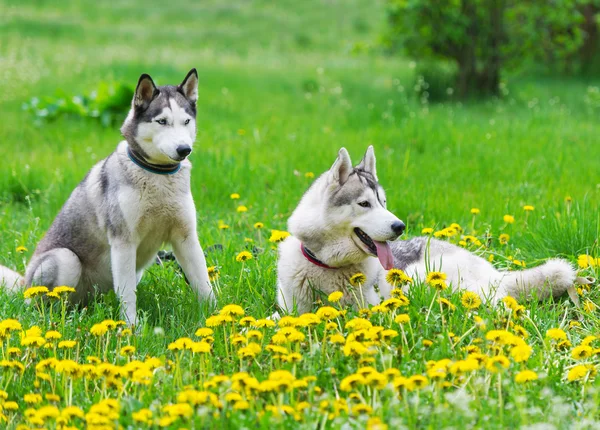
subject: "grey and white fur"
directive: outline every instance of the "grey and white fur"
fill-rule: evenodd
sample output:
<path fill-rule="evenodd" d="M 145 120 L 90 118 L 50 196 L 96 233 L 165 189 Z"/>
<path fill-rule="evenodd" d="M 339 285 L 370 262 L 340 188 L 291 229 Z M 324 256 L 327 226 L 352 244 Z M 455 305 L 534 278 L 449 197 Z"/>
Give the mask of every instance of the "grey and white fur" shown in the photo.
<path fill-rule="evenodd" d="M 331 169 L 316 179 L 304 196 L 288 221 L 288 229 L 292 235 L 279 245 L 278 280 L 278 305 L 283 311 L 303 313 L 311 310 L 315 301 L 335 291 L 343 291 L 342 305 L 350 304 L 359 307 L 379 303 L 381 299 L 389 298 L 392 287 L 385 279 L 388 269 L 399 268 L 415 280 L 424 280 L 428 271 L 444 271 L 447 275 L 447 282 L 454 288 L 476 292 L 485 300 L 494 303 L 506 296 L 543 298 L 560 295 L 573 285 L 576 275 L 572 266 L 562 259 L 551 259 L 541 266 L 521 271 L 499 271 L 488 261 L 462 248 L 446 242 L 426 237 L 395 241 L 404 231 L 404 224 L 386 208 L 385 192 L 378 182 L 374 150 L 371 145 L 359 165 L 353 168 L 348 152 L 342 147 Z M 361 288 L 349 289 L 349 277 L 360 272 L 367 277 Z"/>
<path fill-rule="evenodd" d="M 122 314 L 131 325 L 136 322 L 136 288 L 144 270 L 153 261 L 160 246 L 164 243 L 171 244 L 178 261 L 199 299 L 210 299 L 214 297 L 208 276 L 205 258 L 197 236 L 196 211 L 190 188 L 191 163 L 186 158 L 191 152 L 196 136 L 196 104 L 198 96 L 198 74 L 193 68 L 179 86 L 156 86 L 149 75 L 143 74 L 139 79 L 129 113 L 121 129 L 124 139 L 113 153 L 95 165 L 72 193 L 44 237 L 39 243 L 27 268 L 24 281 L 25 286 L 40 285 L 50 288 L 63 285 L 74 287 L 77 291 L 69 297 L 72 302 L 85 304 L 91 293 L 114 290 L 122 301 Z M 12 279 L 11 285 L 19 284 L 19 280 Z"/>

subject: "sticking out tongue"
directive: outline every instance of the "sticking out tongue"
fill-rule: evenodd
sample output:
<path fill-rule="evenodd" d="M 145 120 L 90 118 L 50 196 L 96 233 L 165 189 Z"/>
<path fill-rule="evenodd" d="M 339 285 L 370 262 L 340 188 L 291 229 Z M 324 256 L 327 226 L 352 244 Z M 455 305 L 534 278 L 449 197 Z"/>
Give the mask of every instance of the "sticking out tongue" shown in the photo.
<path fill-rule="evenodd" d="M 387 242 L 381 242 L 373 241 L 377 249 L 377 256 L 380 262 L 385 270 L 389 270 L 393 268 L 394 261 L 392 253 L 390 247 Z"/>

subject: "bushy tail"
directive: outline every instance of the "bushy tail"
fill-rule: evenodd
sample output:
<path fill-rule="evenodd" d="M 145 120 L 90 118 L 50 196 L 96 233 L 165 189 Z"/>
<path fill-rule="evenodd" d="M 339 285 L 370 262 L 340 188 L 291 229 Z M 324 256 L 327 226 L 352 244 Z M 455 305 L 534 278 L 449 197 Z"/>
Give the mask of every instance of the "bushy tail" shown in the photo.
<path fill-rule="evenodd" d="M 502 272 L 503 276 L 498 291 L 506 295 L 516 298 L 521 298 L 530 299 L 535 297 L 540 300 L 545 299 L 551 296 L 557 297 L 565 293 L 569 287 L 574 285 L 576 278 L 576 272 L 569 262 L 561 259 L 552 259 L 540 266 L 522 271 L 506 272 Z"/>
<path fill-rule="evenodd" d="M 14 271 L 10 269 L 0 265 L 0 287 L 6 288 L 10 291 L 15 291 L 21 288 L 24 284 L 24 279 L 21 275 Z"/>

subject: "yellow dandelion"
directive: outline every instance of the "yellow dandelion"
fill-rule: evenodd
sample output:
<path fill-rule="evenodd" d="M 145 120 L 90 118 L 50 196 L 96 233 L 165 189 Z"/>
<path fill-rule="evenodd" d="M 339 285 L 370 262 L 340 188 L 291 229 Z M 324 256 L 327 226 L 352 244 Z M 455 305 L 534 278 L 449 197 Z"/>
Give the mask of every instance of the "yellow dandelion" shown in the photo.
<path fill-rule="evenodd" d="M 476 215 L 480 214 L 480 209 L 478 208 L 472 208 L 470 211 L 471 214 Z"/>
<path fill-rule="evenodd" d="M 408 284 L 412 283 L 412 279 L 403 271 L 399 269 L 392 269 L 387 272 L 386 277 L 386 281 L 395 288 L 399 286 Z"/>
<path fill-rule="evenodd" d="M 579 345 L 572 350 L 571 354 L 572 358 L 577 359 L 575 360 L 580 360 L 591 357 L 593 353 L 593 348 L 587 345 Z"/>
<path fill-rule="evenodd" d="M 508 224 L 513 224 L 515 220 L 514 216 L 507 214 L 503 217 L 504 222 Z"/>
<path fill-rule="evenodd" d="M 438 281 L 444 281 L 447 279 L 447 275 L 443 272 L 433 271 L 428 272 L 426 278 L 426 283 L 430 284 L 431 282 Z"/>
<path fill-rule="evenodd" d="M 243 205 L 239 205 L 236 210 L 239 213 L 247 212 L 248 210 L 248 208 L 247 207 Z"/>
<path fill-rule="evenodd" d="M 254 228 L 256 229 L 260 229 L 264 228 L 264 223 L 260 222 L 256 222 L 255 224 L 254 222 Z"/>
<path fill-rule="evenodd" d="M 339 302 L 342 298 L 344 294 L 344 293 L 340 291 L 336 291 L 330 294 L 329 293 L 328 300 L 329 302 L 334 303 Z"/>
<path fill-rule="evenodd" d="M 597 305 L 593 302 L 590 300 L 586 300 L 583 305 L 583 310 L 588 313 L 592 313 L 593 312 L 597 309 Z"/>
<path fill-rule="evenodd" d="M 399 314 L 395 317 L 394 321 L 400 325 L 407 324 L 410 322 L 410 316 L 407 314 Z"/>
<path fill-rule="evenodd" d="M 211 267 L 207 267 L 207 270 L 209 278 L 210 281 L 214 281 L 218 279 L 220 275 L 219 274 L 219 269 L 215 266 L 209 266 Z"/>
<path fill-rule="evenodd" d="M 551 328 L 546 331 L 546 338 L 548 338 L 554 340 L 564 340 L 568 339 L 566 334 L 562 329 L 558 328 Z"/>
<path fill-rule="evenodd" d="M 239 316 L 243 316 L 245 313 L 244 309 L 240 306 L 235 304 L 231 304 L 224 306 L 219 312 L 220 315 L 225 316 L 232 316 L 230 317 Z"/>
<path fill-rule="evenodd" d="M 19 253 L 23 253 L 28 251 L 28 249 L 24 246 L 19 246 L 16 248 L 16 252 Z"/>
<path fill-rule="evenodd" d="M 251 253 L 247 251 L 243 251 L 239 253 L 238 253 L 236 257 L 235 258 L 237 262 L 244 262 L 248 260 L 251 260 L 253 257 Z"/>
<path fill-rule="evenodd" d="M 128 345 L 127 346 L 123 346 L 120 350 L 120 355 L 123 356 L 129 356 L 135 353 L 136 349 L 134 346 Z"/>
<path fill-rule="evenodd" d="M 490 358 L 487 362 L 486 369 L 492 373 L 497 373 L 502 370 L 506 369 L 510 366 L 510 362 L 507 357 L 503 356 L 504 355 L 501 355 Z"/>
<path fill-rule="evenodd" d="M 596 370 L 593 365 L 587 364 L 581 364 L 583 365 L 578 365 L 570 369 L 567 375 L 568 382 L 578 381 L 586 378 L 595 376 Z"/>
<path fill-rule="evenodd" d="M 271 230 L 271 235 L 269 239 L 270 242 L 277 243 L 281 242 L 291 235 L 290 234 L 290 233 L 286 231 L 275 230 Z"/>
<path fill-rule="evenodd" d="M 508 234 L 504 233 L 502 234 L 500 234 L 498 240 L 499 238 L 499 243 L 502 245 L 506 245 L 508 242 L 510 238 L 510 237 Z"/>
<path fill-rule="evenodd" d="M 313 172 L 306 172 L 305 175 L 306 178 L 314 178 L 314 176 L 315 176 Z"/>
<path fill-rule="evenodd" d="M 432 234 L 434 230 L 433 228 L 424 228 L 421 230 L 421 234 L 428 235 Z"/>
<path fill-rule="evenodd" d="M 240 199 L 240 194 L 236 193 L 232 193 L 231 195 L 230 193 L 230 199 L 235 200 Z"/>
<path fill-rule="evenodd" d="M 461 302 L 464 307 L 468 309 L 474 309 L 478 308 L 481 304 L 481 300 L 478 294 L 477 294 L 473 292 L 467 291 L 462 294 L 461 298 Z"/>
<path fill-rule="evenodd" d="M 350 277 L 349 281 L 352 286 L 356 287 L 362 285 L 366 282 L 366 277 L 364 274 L 359 272 Z"/>
<path fill-rule="evenodd" d="M 530 205 L 525 205 L 524 207 L 523 205 L 523 210 L 527 212 L 530 212 L 534 210 L 535 209 L 534 206 Z"/>
<path fill-rule="evenodd" d="M 36 297 L 45 294 L 49 292 L 48 288 L 44 286 L 33 286 L 24 291 L 24 295 L 25 299 L 28 299 Z"/>
<path fill-rule="evenodd" d="M 520 383 L 524 383 L 534 381 L 538 379 L 538 376 L 536 372 L 529 370 L 524 370 L 519 372 L 518 372 L 515 377 L 515 382 Z"/>
<path fill-rule="evenodd" d="M 68 286 L 58 286 L 52 289 L 53 292 L 60 295 L 64 294 L 75 293 L 76 289 Z"/>

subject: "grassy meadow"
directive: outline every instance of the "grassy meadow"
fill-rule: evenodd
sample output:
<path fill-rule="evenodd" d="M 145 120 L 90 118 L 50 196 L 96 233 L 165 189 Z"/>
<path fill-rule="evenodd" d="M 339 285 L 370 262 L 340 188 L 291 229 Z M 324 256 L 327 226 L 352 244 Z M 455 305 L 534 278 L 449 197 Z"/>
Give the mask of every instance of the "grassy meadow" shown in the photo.
<path fill-rule="evenodd" d="M 102 82 L 118 82 L 133 86 L 141 73 L 150 73 L 158 85 L 179 83 L 192 66 L 199 72 L 198 137 L 193 154 L 192 190 L 198 211 L 199 239 L 215 272 L 218 308 L 198 304 L 174 262 L 149 268 L 138 287 L 138 308 L 143 319 L 134 332 L 119 324 L 118 302 L 113 294 L 101 297 L 85 310 L 65 306 L 66 293 L 43 302 L 38 295 L 27 305 L 23 296 L 0 291 L 0 425 L 7 428 L 386 428 L 598 428 L 600 333 L 598 282 L 578 289 L 581 307 L 567 298 L 539 303 L 505 303 L 493 308 L 449 289 L 440 292 L 421 284 L 371 310 L 340 309 L 335 300 L 315 305 L 315 314 L 285 319 L 273 327 L 264 319 L 276 309 L 276 243 L 270 241 L 271 230 L 285 230 L 287 218 L 314 177 L 329 168 L 342 145 L 358 163 L 369 143 L 376 147 L 379 180 L 387 190 L 388 208 L 408 224 L 404 239 L 431 229 L 512 271 L 561 255 L 579 267 L 581 276 L 600 276 L 599 232 L 600 174 L 598 81 L 523 72 L 506 76 L 503 99 L 429 102 L 418 79 L 419 66 L 409 59 L 385 54 L 378 43 L 385 28 L 385 2 L 360 0 L 152 2 L 64 2 L 0 0 L 0 160 L 0 264 L 21 272 L 65 200 L 93 164 L 110 154 L 120 140 L 119 122 L 107 128 L 95 119 L 70 117 L 44 121 L 21 107 L 35 97 L 88 94 Z M 235 261 L 241 251 L 250 251 L 252 260 Z"/>

